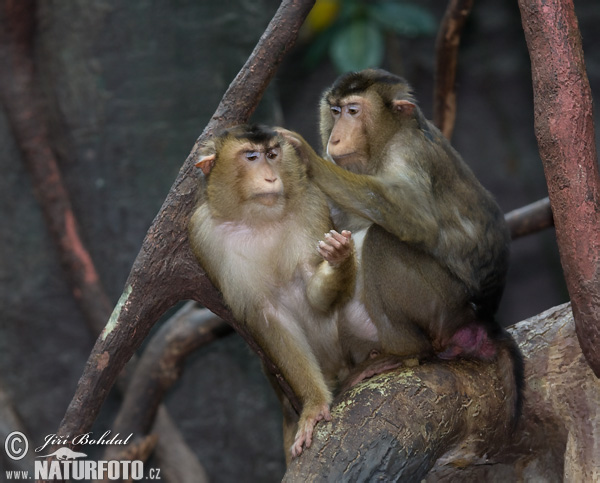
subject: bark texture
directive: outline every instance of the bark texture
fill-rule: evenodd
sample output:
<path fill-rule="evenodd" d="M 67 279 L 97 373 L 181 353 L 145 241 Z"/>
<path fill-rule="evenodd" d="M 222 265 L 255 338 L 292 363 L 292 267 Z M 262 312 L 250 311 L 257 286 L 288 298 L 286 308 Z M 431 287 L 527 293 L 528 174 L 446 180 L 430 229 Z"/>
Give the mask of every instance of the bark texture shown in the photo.
<path fill-rule="evenodd" d="M 215 114 L 196 143 L 184 164 L 171 190 L 147 234 L 134 264 L 122 295 L 103 332 L 97 341 L 88 360 L 74 396 L 61 423 L 58 434 L 63 436 L 84 433 L 91 427 L 106 396 L 120 371 L 144 339 L 154 324 L 165 311 L 180 300 L 191 299 L 198 301 L 232 324 L 264 361 L 266 366 L 282 384 L 282 389 L 294 404 L 299 407 L 297 399 L 272 362 L 266 359 L 263 353 L 244 328 L 233 320 L 220 295 L 210 282 L 191 253 L 187 236 L 187 222 L 194 206 L 197 183 L 194 173 L 194 165 L 201 142 L 217 129 L 247 121 L 253 111 L 286 52 L 296 39 L 299 28 L 315 1 L 284 0 L 246 63 L 225 94 Z"/>
<path fill-rule="evenodd" d="M 587 364 L 577 341 L 570 304 L 565 304 L 518 324 L 510 329 L 525 355 L 526 384 L 524 412 L 517 430 L 508 438 L 504 406 L 504 393 L 496 364 L 463 361 L 450 363 L 438 362 L 384 374 L 364 382 L 338 398 L 332 410 L 332 422 L 318 424 L 312 447 L 290 465 L 284 481 L 386 481 L 427 482 L 584 481 L 597 481 L 600 477 L 600 384 Z"/>
<path fill-rule="evenodd" d="M 600 180 L 595 142 L 592 97 L 585 68 L 580 34 L 572 0 L 520 0 L 519 4 L 532 67 L 535 114 L 535 129 L 548 187 L 562 264 L 575 318 L 578 338 L 586 358 L 596 375 L 600 378 L 600 228 Z"/>

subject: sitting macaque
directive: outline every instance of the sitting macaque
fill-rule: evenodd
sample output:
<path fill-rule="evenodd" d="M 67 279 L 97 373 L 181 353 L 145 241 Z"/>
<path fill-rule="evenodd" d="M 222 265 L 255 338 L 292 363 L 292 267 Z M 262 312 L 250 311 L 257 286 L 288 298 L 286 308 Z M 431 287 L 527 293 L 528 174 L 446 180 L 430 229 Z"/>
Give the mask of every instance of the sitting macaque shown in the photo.
<path fill-rule="evenodd" d="M 284 408 L 284 438 L 291 447 L 291 456 L 297 456 L 311 444 L 313 429 L 318 420 L 329 420 L 332 391 L 340 375 L 346 373 L 338 333 L 338 313 L 353 293 L 356 270 L 354 250 L 350 232 L 333 230 L 326 198 L 318 188 L 307 179 L 306 168 L 291 145 L 276 132 L 260 126 L 237 126 L 225 131 L 205 144 L 197 165 L 207 178 L 199 206 L 195 209 L 189 224 L 189 237 L 193 251 L 212 282 L 221 292 L 236 319 L 246 325 L 258 344 L 279 369 L 303 405 L 299 420 L 279 390 Z"/>
<path fill-rule="evenodd" d="M 504 386 L 512 389 L 507 399 L 512 402 L 511 413 L 515 418 L 520 410 L 523 375 L 522 358 L 514 340 L 494 319 L 503 291 L 508 264 L 510 237 L 502 212 L 489 192 L 484 189 L 466 164 L 434 125 L 423 116 L 405 80 L 382 70 L 367 70 L 341 76 L 322 96 L 320 108 L 320 129 L 327 160 L 317 155 L 300 135 L 283 129 L 279 130 L 295 147 L 308 166 L 309 176 L 330 199 L 336 224 L 352 231 L 359 259 L 359 268 L 355 296 L 345 310 L 344 325 L 341 335 L 345 350 L 354 365 L 368 366 L 352 383 L 398 365 L 398 360 L 410 365 L 434 355 L 442 359 L 465 357 L 487 360 L 502 357 Z"/>

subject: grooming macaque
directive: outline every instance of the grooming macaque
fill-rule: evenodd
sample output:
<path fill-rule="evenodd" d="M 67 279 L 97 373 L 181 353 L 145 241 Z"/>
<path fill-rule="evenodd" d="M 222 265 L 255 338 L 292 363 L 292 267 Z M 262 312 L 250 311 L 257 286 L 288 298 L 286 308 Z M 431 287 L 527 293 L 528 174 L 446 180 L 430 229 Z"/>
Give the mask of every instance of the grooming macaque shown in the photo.
<path fill-rule="evenodd" d="M 259 126 L 237 126 L 211 139 L 203 148 L 198 166 L 206 176 L 206 186 L 200 203 L 190 219 L 189 234 L 193 251 L 213 283 L 219 288 L 237 320 L 245 324 L 259 345 L 277 366 L 304 406 L 298 419 L 284 402 L 284 437 L 291 446 L 291 455 L 296 456 L 311 444 L 313 428 L 319 420 L 329 420 L 332 391 L 340 374 L 346 372 L 338 335 L 338 312 L 353 293 L 356 268 L 351 232 L 333 232 L 326 197 L 307 179 L 306 168 L 291 145 L 275 132 Z M 292 432 L 297 420 L 297 432 Z"/>
<path fill-rule="evenodd" d="M 293 144 L 308 166 L 309 176 L 332 201 L 336 226 L 351 230 L 359 258 L 359 273 L 355 297 L 347 306 L 341 335 L 347 356 L 353 364 L 360 364 L 381 353 L 354 382 L 396 365 L 387 355 L 412 363 L 435 354 L 444 360 L 461 356 L 489 360 L 499 356 L 507 359 L 506 370 L 502 375 L 506 385 L 513 389 L 509 397 L 514 403 L 514 415 L 518 415 L 522 380 L 522 360 L 516 344 L 494 319 L 504 287 L 509 255 L 509 235 L 502 212 L 490 194 L 480 184 L 466 164 L 434 125 L 423 116 L 406 81 L 383 70 L 367 70 L 341 76 L 323 95 L 320 107 L 320 129 L 327 160 L 320 158 L 298 134 L 283 130 L 279 131 Z"/>

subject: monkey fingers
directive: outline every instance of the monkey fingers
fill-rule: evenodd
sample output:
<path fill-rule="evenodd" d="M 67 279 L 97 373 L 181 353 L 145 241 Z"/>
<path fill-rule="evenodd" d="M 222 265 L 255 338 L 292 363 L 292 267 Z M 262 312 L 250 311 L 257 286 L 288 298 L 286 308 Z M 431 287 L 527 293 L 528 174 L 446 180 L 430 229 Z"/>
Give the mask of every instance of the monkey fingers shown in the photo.
<path fill-rule="evenodd" d="M 337 265 L 347 259 L 352 254 L 351 232 L 344 230 L 341 234 L 334 230 L 332 230 L 324 235 L 325 240 L 318 243 L 318 250 L 321 256 L 333 266 Z"/>
<path fill-rule="evenodd" d="M 292 445 L 291 452 L 293 458 L 298 457 L 302 452 L 304 447 L 309 448 L 312 443 L 312 437 L 314 429 L 317 422 L 322 420 L 329 421 L 331 420 L 331 416 L 328 403 L 326 403 L 312 409 L 310 408 L 305 408 L 302 413 L 298 426 L 298 430 L 296 434 L 294 444 Z"/>

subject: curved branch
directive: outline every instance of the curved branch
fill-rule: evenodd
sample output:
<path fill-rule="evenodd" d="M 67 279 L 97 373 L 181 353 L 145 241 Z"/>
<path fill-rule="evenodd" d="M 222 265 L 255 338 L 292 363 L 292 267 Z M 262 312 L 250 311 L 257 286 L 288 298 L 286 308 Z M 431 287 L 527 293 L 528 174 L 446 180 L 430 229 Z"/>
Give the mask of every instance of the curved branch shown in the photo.
<path fill-rule="evenodd" d="M 5 109 L 15 138 L 22 153 L 22 159 L 32 179 L 35 194 L 51 236 L 58 249 L 59 259 L 69 282 L 72 293 L 94 334 L 100 333 L 111 310 L 112 305 L 103 287 L 91 257 L 79 235 L 79 230 L 70 199 L 63 182 L 56 158 L 52 150 L 48 131 L 36 93 L 32 55 L 32 44 L 35 16 L 35 8 L 31 1 L 4 3 L 2 11 L 2 26 L 0 34 L 0 98 Z"/>
<path fill-rule="evenodd" d="M 399 369 L 363 382 L 337 399 L 332 409 L 332 422 L 317 424 L 313 445 L 289 466 L 284 481 L 315 481 L 327 474 L 327 481 L 405 481 L 409 482 L 472 481 L 498 482 L 531 480 L 562 481 L 563 473 L 572 481 L 597 481 L 600 476 L 600 454 L 595 450 L 600 442 L 600 421 L 597 416 L 600 399 L 600 383 L 585 362 L 578 344 L 570 304 L 565 304 L 509 328 L 524 354 L 526 383 L 524 411 L 519 426 L 510 439 L 503 429 L 507 423 L 503 388 L 498 375 L 502 368 L 499 364 L 468 361 L 434 362 L 411 369 Z"/>
<path fill-rule="evenodd" d="M 448 140 L 452 137 L 456 115 L 456 100 L 455 83 L 460 36 L 473 4 L 473 0 L 450 0 L 436 39 L 436 62 L 434 94 L 433 121 Z"/>
<path fill-rule="evenodd" d="M 148 434 L 154 422 L 160 404 L 165 394 L 180 376 L 187 356 L 199 348 L 215 340 L 233 332 L 232 328 L 207 309 L 199 309 L 194 302 L 189 302 L 166 322 L 153 337 L 137 365 L 118 415 L 113 424 L 113 431 L 122 434 L 133 434 L 137 437 L 142 437 Z M 105 459 L 111 459 L 111 447 L 108 447 Z"/>
<path fill-rule="evenodd" d="M 75 394 L 61 423 L 58 434 L 64 436 L 83 433 L 89 429 L 117 375 L 144 339 L 158 318 L 170 307 L 180 300 L 189 299 L 196 300 L 233 325 L 262 358 L 267 368 L 275 373 L 285 393 L 298 408 L 299 403 L 292 391 L 244 328 L 234 320 L 224 304 L 219 293 L 211 284 L 191 253 L 187 237 L 187 222 L 195 203 L 196 182 L 193 168 L 201 142 L 215 129 L 247 121 L 283 57 L 295 40 L 300 27 L 315 0 L 284 0 L 257 45 L 254 51 L 224 96 L 215 114 L 198 140 L 184 164 L 162 207 L 147 234 L 127 280 L 125 289 L 102 334 L 98 339 L 87 362 Z"/>
<path fill-rule="evenodd" d="M 78 224 L 53 150 L 50 136 L 37 95 L 32 54 L 32 44 L 35 28 L 35 5 L 27 0 L 19 2 L 4 2 L 0 14 L 2 25 L 0 32 L 0 98 L 7 113 L 14 136 L 21 151 L 23 161 L 31 177 L 36 196 L 49 232 L 55 244 L 62 267 L 66 275 L 73 295 L 93 335 L 97 336 L 103 329 L 112 309 L 111 304 L 89 253 L 79 234 Z M 164 454 L 175 458 L 171 461 L 165 461 L 166 466 L 177 466 L 181 462 L 179 455 L 190 451 L 165 410 L 160 413 L 158 424 L 172 439 L 160 438 L 157 448 Z M 122 372 L 119 379 L 121 389 L 125 387 L 126 373 Z M 163 446 L 174 446 L 173 441 L 177 441 L 177 450 L 169 452 Z"/>
<path fill-rule="evenodd" d="M 586 72 L 579 30 L 572 0 L 519 0 L 523 25 L 531 60 L 534 93 L 535 129 L 549 191 L 549 198 L 552 206 L 560 255 L 566 282 L 573 306 L 578 338 L 585 356 L 596 375 L 600 377 L 600 259 L 600 178 L 597 161 L 591 92 Z"/>

